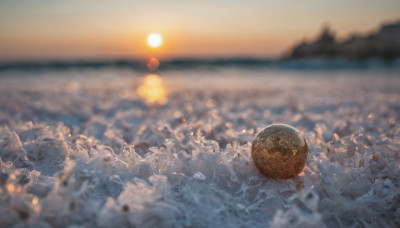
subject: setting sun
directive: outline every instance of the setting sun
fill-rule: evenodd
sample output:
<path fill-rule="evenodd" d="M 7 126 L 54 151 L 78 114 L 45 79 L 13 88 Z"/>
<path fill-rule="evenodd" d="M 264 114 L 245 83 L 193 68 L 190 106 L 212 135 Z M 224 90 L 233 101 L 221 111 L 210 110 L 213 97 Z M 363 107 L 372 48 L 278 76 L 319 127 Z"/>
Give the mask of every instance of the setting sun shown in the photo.
<path fill-rule="evenodd" d="M 156 33 L 152 33 L 148 35 L 147 41 L 149 45 L 150 46 L 154 48 L 155 48 L 159 47 L 162 43 L 162 36 L 160 34 Z"/>

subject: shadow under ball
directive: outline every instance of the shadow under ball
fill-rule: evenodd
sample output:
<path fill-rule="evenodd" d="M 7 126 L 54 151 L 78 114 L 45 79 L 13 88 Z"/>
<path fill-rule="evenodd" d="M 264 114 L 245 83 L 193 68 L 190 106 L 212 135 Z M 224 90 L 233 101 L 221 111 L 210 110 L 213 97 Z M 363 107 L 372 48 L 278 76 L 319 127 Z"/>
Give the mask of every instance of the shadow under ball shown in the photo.
<path fill-rule="evenodd" d="M 276 124 L 268 126 L 259 132 L 255 137 L 253 142 L 251 151 L 253 160 L 257 168 L 267 177 L 278 179 L 289 179 L 297 176 L 303 169 L 307 161 L 308 153 L 308 147 L 304 136 L 297 130 L 289 125 L 281 124 Z"/>

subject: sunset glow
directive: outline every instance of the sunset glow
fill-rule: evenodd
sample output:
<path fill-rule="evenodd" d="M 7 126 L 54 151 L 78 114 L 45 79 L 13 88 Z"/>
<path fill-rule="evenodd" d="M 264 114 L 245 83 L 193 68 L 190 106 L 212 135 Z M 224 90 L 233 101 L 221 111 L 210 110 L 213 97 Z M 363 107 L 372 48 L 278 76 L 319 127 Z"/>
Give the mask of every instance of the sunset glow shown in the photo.
<path fill-rule="evenodd" d="M 130 58 L 150 58 L 155 56 L 159 59 L 192 57 L 197 58 L 246 56 L 251 57 L 279 57 L 299 42 L 315 39 L 324 23 L 329 25 L 340 40 L 354 33 L 364 34 L 377 29 L 382 23 L 394 21 L 399 17 L 400 1 L 393 0 L 371 1 L 350 0 L 326 1 L 322 3 L 316 0 L 294 2 L 289 0 L 275 1 L 238 1 L 225 8 L 226 1 L 216 1 L 211 8 L 207 1 L 159 1 L 155 2 L 123 1 L 112 1 L 98 0 L 93 4 L 86 0 L 84 4 L 78 0 L 64 1 L 50 1 L 52 4 L 37 4 L 33 1 L 22 0 L 18 1 L 1 1 L 0 6 L 0 60 L 53 59 Z M 241 20 L 237 19 L 239 11 Z M 81 5 L 78 9 L 74 4 Z"/>

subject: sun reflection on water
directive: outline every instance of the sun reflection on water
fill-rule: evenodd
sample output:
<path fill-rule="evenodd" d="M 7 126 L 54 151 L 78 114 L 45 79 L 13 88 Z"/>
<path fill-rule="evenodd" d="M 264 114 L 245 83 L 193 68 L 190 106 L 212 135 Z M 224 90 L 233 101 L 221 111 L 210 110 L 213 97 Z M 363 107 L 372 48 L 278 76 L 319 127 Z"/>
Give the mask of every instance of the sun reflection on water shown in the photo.
<path fill-rule="evenodd" d="M 160 76 L 156 74 L 148 74 L 144 79 L 144 81 L 142 85 L 137 88 L 137 92 L 139 96 L 143 97 L 148 103 L 154 103 L 163 104 L 167 103 L 168 99 L 167 101 L 166 89 Z"/>
<path fill-rule="evenodd" d="M 149 59 L 148 63 L 147 61 L 147 66 L 149 70 L 154 71 L 156 71 L 158 68 L 160 64 L 158 59 L 153 57 L 154 58 Z"/>

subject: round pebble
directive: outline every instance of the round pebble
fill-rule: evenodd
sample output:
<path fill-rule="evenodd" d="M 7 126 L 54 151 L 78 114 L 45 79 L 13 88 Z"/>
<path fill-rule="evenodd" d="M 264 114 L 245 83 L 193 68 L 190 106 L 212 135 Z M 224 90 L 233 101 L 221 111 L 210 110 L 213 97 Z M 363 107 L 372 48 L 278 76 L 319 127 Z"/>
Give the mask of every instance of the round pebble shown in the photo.
<path fill-rule="evenodd" d="M 308 155 L 308 147 L 304 136 L 296 129 L 288 125 L 282 124 L 274 124 L 266 127 L 257 134 L 252 144 L 252 157 L 257 168 L 267 177 L 277 179 L 289 179 L 297 176 L 303 169 L 306 163 Z"/>

